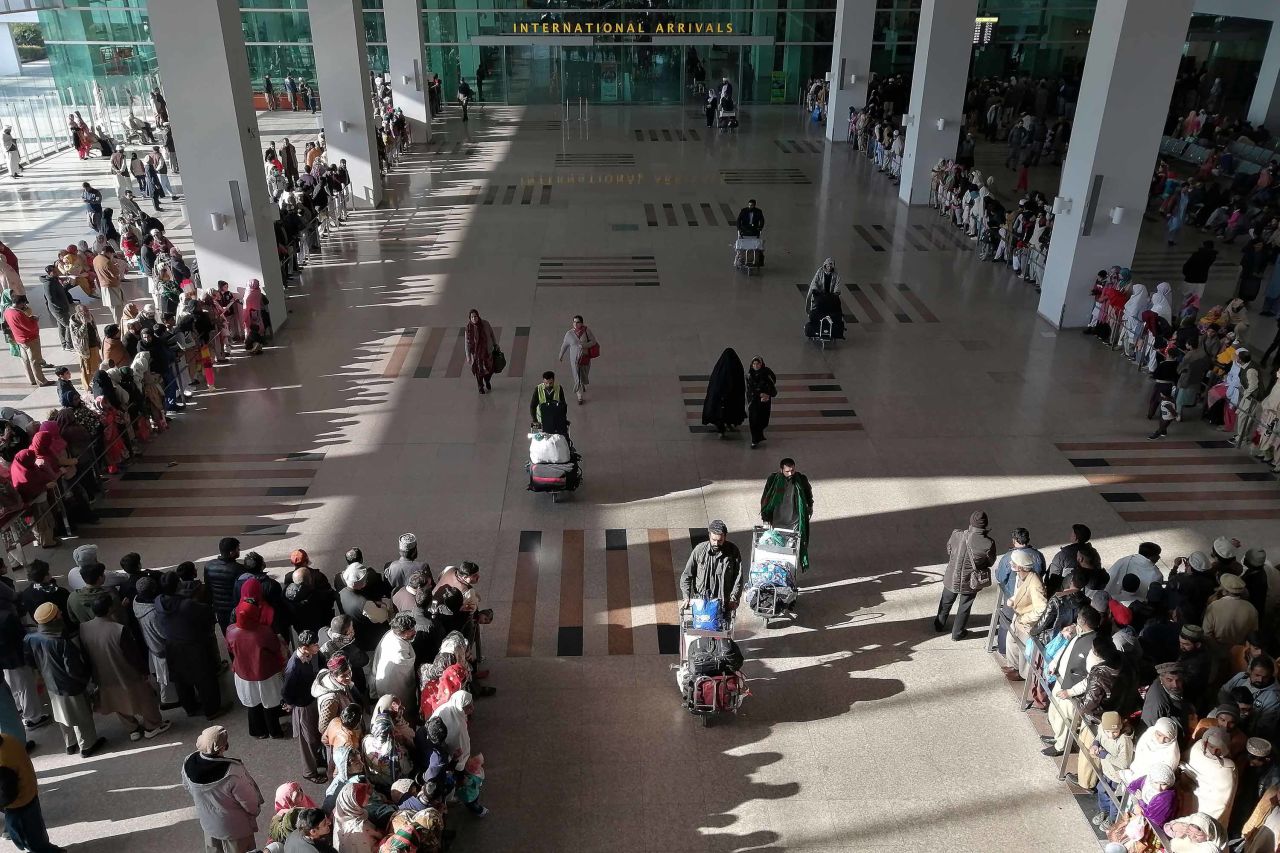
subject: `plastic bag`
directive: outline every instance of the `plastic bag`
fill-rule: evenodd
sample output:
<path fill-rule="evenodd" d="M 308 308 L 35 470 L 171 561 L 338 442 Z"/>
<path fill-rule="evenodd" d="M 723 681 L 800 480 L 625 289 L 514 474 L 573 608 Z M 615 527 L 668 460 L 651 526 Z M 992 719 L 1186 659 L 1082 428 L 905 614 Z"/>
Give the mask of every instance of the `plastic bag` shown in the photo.
<path fill-rule="evenodd" d="M 699 630 L 721 630 L 721 602 L 717 599 L 708 599 L 694 598 L 690 600 L 692 616 L 692 628 Z"/>

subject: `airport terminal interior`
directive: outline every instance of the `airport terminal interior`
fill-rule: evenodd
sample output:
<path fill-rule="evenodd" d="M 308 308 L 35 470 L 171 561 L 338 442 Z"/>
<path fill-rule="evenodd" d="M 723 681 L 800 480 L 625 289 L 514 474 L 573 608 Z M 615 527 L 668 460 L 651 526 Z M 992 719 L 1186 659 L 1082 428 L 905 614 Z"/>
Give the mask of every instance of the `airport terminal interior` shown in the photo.
<path fill-rule="evenodd" d="M 1280 9 L 1262 0 L 853 0 L 528 4 L 393 0 L 3 0 L 0 10 L 0 179 L 0 276 L 7 357 L 1 357 L 0 794 L 6 849 L 48 851 L 635 851 L 1280 852 L 1280 524 Z"/>

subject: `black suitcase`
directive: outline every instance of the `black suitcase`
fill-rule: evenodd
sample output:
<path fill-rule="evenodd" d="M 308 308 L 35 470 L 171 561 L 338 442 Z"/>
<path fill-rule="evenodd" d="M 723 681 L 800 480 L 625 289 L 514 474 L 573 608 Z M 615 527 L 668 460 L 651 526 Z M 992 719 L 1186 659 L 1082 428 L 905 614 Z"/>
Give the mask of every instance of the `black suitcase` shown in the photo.
<path fill-rule="evenodd" d="M 728 637 L 699 637 L 694 638 L 689 647 L 688 654 L 689 673 L 694 677 L 701 676 L 728 675 L 740 670 L 745 659 L 736 643 Z"/>

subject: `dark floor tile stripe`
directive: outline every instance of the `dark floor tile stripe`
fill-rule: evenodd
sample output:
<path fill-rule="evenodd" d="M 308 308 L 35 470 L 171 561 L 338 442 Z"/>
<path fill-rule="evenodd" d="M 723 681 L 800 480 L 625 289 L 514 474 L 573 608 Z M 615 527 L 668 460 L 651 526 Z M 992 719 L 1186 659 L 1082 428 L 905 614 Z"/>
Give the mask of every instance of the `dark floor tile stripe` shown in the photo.
<path fill-rule="evenodd" d="M 1142 499 L 1147 502 L 1158 503 L 1189 501 L 1228 502 L 1269 501 L 1280 501 L 1280 489 L 1262 489 L 1232 490 L 1204 490 L 1158 491 L 1154 490 L 1143 493 Z M 1115 493 L 1104 493 L 1104 497 L 1111 501 L 1110 495 Z"/>
<path fill-rule="evenodd" d="M 493 205 L 495 201 L 499 187 L 496 185 L 490 185 L 487 189 L 482 205 Z"/>
<path fill-rule="evenodd" d="M 687 225 L 694 227 L 700 226 L 694 211 L 692 205 L 688 203 L 682 203 L 681 207 L 685 215 Z"/>
<path fill-rule="evenodd" d="M 935 248 L 940 249 L 947 249 L 946 244 L 941 241 L 923 224 L 916 224 L 911 226 L 913 230 Z"/>
<path fill-rule="evenodd" d="M 1125 512 L 1119 513 L 1124 520 L 1134 522 L 1176 522 L 1199 521 L 1262 520 L 1280 519 L 1280 507 L 1272 509 L 1252 509 L 1236 507 L 1225 509 L 1175 510 L 1160 510 Z"/>
<path fill-rule="evenodd" d="M 707 203 L 701 203 L 700 206 L 704 218 L 708 225 L 714 226 L 718 225 L 714 210 L 711 204 Z"/>
<path fill-rule="evenodd" d="M 418 331 L 417 326 L 403 330 L 393 349 L 383 374 L 383 378 L 395 378 L 399 376 L 412 345 Z"/>
<path fill-rule="evenodd" d="M 550 204 L 552 191 L 552 185 L 548 184 L 541 185 L 540 200 L 540 205 L 546 205 Z"/>
<path fill-rule="evenodd" d="M 857 224 L 853 228 L 867 245 L 874 251 L 878 253 L 884 253 L 886 249 L 876 241 L 870 231 L 864 226 Z"/>
<path fill-rule="evenodd" d="M 585 539 L 584 530 L 563 530 L 562 539 L 562 557 L 561 562 L 558 648 L 557 653 L 564 656 L 583 655 L 583 650 Z"/>
<path fill-rule="evenodd" d="M 524 187 L 520 205 L 527 205 L 531 204 L 533 191 L 533 185 L 529 184 Z"/>
<path fill-rule="evenodd" d="M 659 654 L 677 654 L 679 650 L 679 641 L 677 596 L 669 531 L 664 528 L 647 530 L 649 557 L 658 648 Z"/>
<path fill-rule="evenodd" d="M 1111 463 L 1103 458 L 1069 458 L 1069 462 L 1075 467 L 1079 468 L 1092 467 L 1108 467 Z"/>
<path fill-rule="evenodd" d="M 731 207 L 726 203 L 720 202 L 719 206 L 724 218 L 726 225 L 736 223 L 737 218 Z"/>
<path fill-rule="evenodd" d="M 666 222 L 667 225 L 672 226 L 678 225 L 673 203 L 663 203 L 662 206 Z"/>
<path fill-rule="evenodd" d="M 1276 481 L 1276 475 L 1261 470 L 1260 472 L 1179 472 L 1136 474 L 1084 474 L 1086 480 L 1092 485 L 1108 486 L 1113 485 L 1126 485 L 1148 483 L 1226 483 Z"/>
<path fill-rule="evenodd" d="M 1142 494 L 1133 492 L 1113 492 L 1111 493 L 1101 493 L 1104 499 L 1111 503 L 1125 503 L 1144 502 L 1145 498 Z"/>
<path fill-rule="evenodd" d="M 430 332 L 414 373 L 414 378 L 430 378 L 434 362 L 443 342 L 447 330 L 442 327 L 433 327 Z"/>
<path fill-rule="evenodd" d="M 856 283 L 847 283 L 846 288 L 853 296 L 855 301 L 871 323 L 882 323 L 883 319 L 880 313 L 871 302 L 867 296 Z"/>
<path fill-rule="evenodd" d="M 515 185 L 510 185 L 506 187 L 506 191 L 504 195 L 502 205 L 511 205 L 515 196 L 515 192 L 517 188 Z"/>
<path fill-rule="evenodd" d="M 708 541 L 708 531 L 704 528 L 689 528 L 688 532 L 691 548 L 695 548 L 703 542 Z"/>
<path fill-rule="evenodd" d="M 627 534 L 626 529 L 606 530 L 606 605 L 608 609 L 607 638 L 608 654 L 613 655 L 630 655 L 634 653 L 634 639 L 631 604 Z"/>
<path fill-rule="evenodd" d="M 886 289 L 882 283 L 875 282 L 868 285 L 887 308 L 892 312 L 894 317 L 901 323 L 908 324 L 913 322 L 912 318 L 903 310 L 904 306 L 896 299 L 894 294 Z"/>
<path fill-rule="evenodd" d="M 938 318 L 918 296 L 904 283 L 898 283 L 896 286 L 902 298 L 906 300 L 917 312 L 926 323 L 935 323 L 940 322 Z"/>
<path fill-rule="evenodd" d="M 443 378 L 459 378 L 462 374 L 463 367 L 465 363 L 465 327 L 459 327 L 456 332 L 455 339 Z"/>
<path fill-rule="evenodd" d="M 905 240 L 915 249 L 919 251 L 929 251 L 930 247 L 923 242 L 908 228 L 903 230 L 902 235 Z M 876 226 L 877 230 L 883 229 L 883 226 Z"/>
<path fill-rule="evenodd" d="M 538 531 L 521 531 L 520 536 L 520 547 L 516 562 L 515 578 L 511 604 L 507 650 L 507 657 L 527 657 L 532 655 L 535 612 L 538 581 L 538 564 L 542 533 Z"/>
<path fill-rule="evenodd" d="M 1058 442 L 1054 444 L 1058 450 L 1066 451 L 1142 450 L 1147 451 L 1151 450 L 1151 443 L 1145 440 L 1134 441 L 1120 440 L 1121 441 L 1075 442 Z M 1165 441 L 1160 444 L 1161 450 L 1192 450 L 1201 448 L 1201 443 L 1193 441 Z"/>
<path fill-rule="evenodd" d="M 530 327 L 516 327 L 514 341 L 509 359 L 507 373 L 508 377 L 521 378 L 525 368 L 528 350 L 530 331 Z"/>

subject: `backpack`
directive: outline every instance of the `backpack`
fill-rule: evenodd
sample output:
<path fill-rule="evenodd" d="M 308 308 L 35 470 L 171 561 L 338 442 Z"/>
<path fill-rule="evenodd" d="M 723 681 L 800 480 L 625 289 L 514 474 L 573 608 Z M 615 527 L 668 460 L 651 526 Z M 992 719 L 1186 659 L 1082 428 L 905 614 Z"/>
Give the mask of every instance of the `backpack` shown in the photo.
<path fill-rule="evenodd" d="M 542 432 L 567 435 L 568 431 L 567 406 L 562 398 L 553 398 L 539 404 L 538 411 Z"/>
<path fill-rule="evenodd" d="M 730 637 L 704 637 L 700 636 L 692 639 L 689 646 L 687 656 L 689 673 L 694 677 L 703 676 L 728 675 L 740 670 L 744 662 L 744 658 L 738 646 Z"/>

